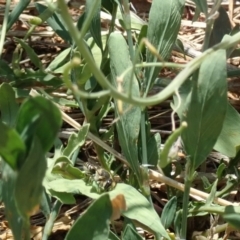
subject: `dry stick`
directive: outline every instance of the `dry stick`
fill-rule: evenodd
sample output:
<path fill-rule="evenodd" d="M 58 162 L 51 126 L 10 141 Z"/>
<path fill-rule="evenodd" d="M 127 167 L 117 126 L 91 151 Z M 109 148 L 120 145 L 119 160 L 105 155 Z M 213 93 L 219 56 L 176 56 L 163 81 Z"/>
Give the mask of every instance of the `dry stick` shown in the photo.
<path fill-rule="evenodd" d="M 149 179 L 151 179 L 164 183 L 181 191 L 184 191 L 184 184 L 180 183 L 165 176 L 155 171 L 151 170 L 149 170 Z M 87 137 L 103 148 L 107 151 L 112 154 L 128 166 L 129 166 L 129 164 L 125 158 L 119 153 L 115 150 L 109 146 L 99 138 L 94 135 L 90 132 L 89 131 Z M 55 103 L 55 104 L 59 109 L 62 115 L 63 120 L 73 127 L 78 130 L 81 128 L 81 125 L 62 111 L 59 105 Z M 209 194 L 203 192 L 193 188 L 190 189 L 190 194 L 193 198 L 197 196 L 201 198 L 206 200 L 208 198 Z M 224 206 L 233 205 L 232 203 L 226 200 L 219 198 L 215 198 L 214 201 L 220 205 Z M 32 96 L 38 96 L 40 95 L 36 90 L 32 89 L 29 94 Z"/>
<path fill-rule="evenodd" d="M 162 182 L 181 191 L 184 191 L 184 184 L 180 183 L 165 176 L 155 171 L 151 170 L 149 170 L 149 178 L 157 181 Z M 206 200 L 209 196 L 209 194 L 193 188 L 190 189 L 190 194 L 192 197 L 196 197 L 197 196 L 201 198 Z M 233 203 L 221 198 L 215 198 L 214 201 L 216 203 L 223 206 L 233 205 Z"/>

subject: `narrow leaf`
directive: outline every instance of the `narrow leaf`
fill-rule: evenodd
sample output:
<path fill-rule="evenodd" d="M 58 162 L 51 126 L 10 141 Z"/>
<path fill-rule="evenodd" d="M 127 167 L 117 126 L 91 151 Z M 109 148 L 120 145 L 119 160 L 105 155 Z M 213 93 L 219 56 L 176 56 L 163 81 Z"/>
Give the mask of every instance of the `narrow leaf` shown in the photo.
<path fill-rule="evenodd" d="M 155 47 L 160 56 L 163 61 L 168 60 L 171 53 L 173 47 L 176 41 L 180 26 L 181 22 L 182 14 L 185 0 L 153 0 L 149 15 L 149 22 L 148 27 L 147 38 L 151 44 Z M 159 68 L 152 67 L 146 69 L 145 76 L 146 85 L 149 87 L 152 85 L 159 72 Z M 156 62 L 159 60 L 147 49 L 147 62 Z"/>
<path fill-rule="evenodd" d="M 31 61 L 37 68 L 42 69 L 42 65 L 41 61 L 38 56 L 32 48 L 27 44 L 26 43 L 26 42 L 20 39 L 16 38 L 15 39 L 21 46 L 26 52 Z"/>
<path fill-rule="evenodd" d="M 101 20 L 100 16 L 101 8 L 101 1 L 98 1 L 98 3 L 93 16 L 92 15 L 92 20 L 90 26 L 90 32 L 94 40 L 99 48 L 100 48 L 102 52 L 103 50 L 101 35 Z M 92 0 L 86 0 L 85 11 L 85 16 L 86 18 L 89 14 L 89 12 L 93 3 L 92 4 Z"/>
<path fill-rule="evenodd" d="M 18 111 L 18 104 L 16 103 L 15 94 L 15 93 L 10 85 L 6 83 L 4 83 L 0 85 L 0 106 L 1 116 L 1 120 L 9 126 L 12 127 L 15 125 L 16 118 Z"/>
<path fill-rule="evenodd" d="M 32 0 L 22 0 L 17 3 L 17 4 L 11 12 L 9 16 L 8 15 L 7 31 L 9 31 L 12 26 L 19 18 L 20 14 L 24 13 L 23 12 L 27 7 L 31 1 Z"/>
<path fill-rule="evenodd" d="M 61 66 L 65 63 L 67 58 L 68 58 L 69 54 L 70 54 L 71 48 L 68 48 L 66 49 L 60 53 L 57 57 L 53 59 L 53 61 L 49 64 L 47 69 L 51 70 L 49 71 L 53 71 L 55 70 Z M 69 59 L 70 61 L 70 58 Z"/>
<path fill-rule="evenodd" d="M 124 240 L 141 240 L 143 239 L 137 232 L 129 223 L 125 228 L 123 234 L 123 236 L 122 236 Z"/>
<path fill-rule="evenodd" d="M 209 47 L 211 47 L 221 42 L 225 34 L 230 34 L 231 30 L 231 23 L 229 19 L 229 17 L 226 11 L 223 7 L 220 7 L 218 11 L 219 12 L 219 16 L 218 17 L 214 22 L 213 28 L 211 34 L 209 42 Z"/>
<path fill-rule="evenodd" d="M 70 137 L 67 145 L 63 152 L 63 155 L 68 157 L 70 158 L 71 156 L 76 150 L 77 149 L 82 146 L 85 142 L 86 137 L 89 130 L 89 124 L 85 124 L 87 125 L 82 126 L 79 131 L 78 134 L 73 133 Z"/>
<path fill-rule="evenodd" d="M 61 38 L 70 43 L 72 43 L 72 39 L 69 33 L 69 32 L 63 23 L 64 22 L 62 19 L 61 15 L 55 12 L 55 13 L 51 14 L 53 15 L 47 19 L 47 23 L 51 26 L 55 33 L 59 35 Z M 35 4 L 36 8 L 41 15 L 45 10 L 49 9 L 47 7 L 41 4 L 37 3 Z"/>
<path fill-rule="evenodd" d="M 23 220 L 20 215 L 16 205 L 14 194 L 15 187 L 17 176 L 17 172 L 12 169 L 6 163 L 3 168 L 2 178 L 3 180 L 2 192 L 2 196 L 4 204 L 4 208 L 7 219 L 15 240 L 22 240 L 23 236 Z"/>
<path fill-rule="evenodd" d="M 39 208 L 39 206 L 43 190 L 42 182 L 44 177 L 47 166 L 44 152 L 41 146 L 41 143 L 36 136 L 32 143 L 31 149 L 27 158 L 19 173 L 18 174 L 15 189 L 15 200 L 19 211 L 24 218 L 30 216 L 33 211 Z"/>
<path fill-rule="evenodd" d="M 16 170 L 19 166 L 18 162 L 24 157 L 26 149 L 25 150 L 25 145 L 24 143 L 17 132 L 13 129 L 4 124 L 0 121 L 0 130 L 1 134 L 0 143 L 0 155 L 3 159 L 12 169 Z"/>
<path fill-rule="evenodd" d="M 166 230 L 167 229 L 172 225 L 170 224 L 172 224 L 176 214 L 177 206 L 177 200 L 176 196 L 175 196 L 171 198 L 166 204 L 163 209 L 162 215 L 161 217 L 162 223 Z"/>
<path fill-rule="evenodd" d="M 126 103 L 124 103 L 118 100 L 115 100 L 115 118 L 119 119 L 116 124 L 120 144 L 123 152 L 126 158 L 134 171 L 140 179 L 139 174 L 138 150 L 137 143 L 140 129 L 141 109 Z M 131 73 L 126 74 L 122 81 L 117 82 L 118 77 L 128 68 L 132 66 L 129 56 L 128 46 L 125 40 L 121 34 L 117 33 L 112 33 L 109 38 L 108 47 L 109 45 L 110 63 L 112 76 L 111 77 L 113 84 L 117 87 L 121 88 L 124 93 L 131 91 L 132 96 L 140 96 L 139 87 L 138 82 L 135 76 L 134 77 L 131 86 Z M 118 50 L 121 49 L 121 51 Z"/>

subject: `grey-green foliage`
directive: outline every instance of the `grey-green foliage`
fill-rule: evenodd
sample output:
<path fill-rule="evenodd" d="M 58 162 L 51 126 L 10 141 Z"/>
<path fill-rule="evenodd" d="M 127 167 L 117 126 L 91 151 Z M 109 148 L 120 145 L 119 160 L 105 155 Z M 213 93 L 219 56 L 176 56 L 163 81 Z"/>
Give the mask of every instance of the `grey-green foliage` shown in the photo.
<path fill-rule="evenodd" d="M 161 59 L 164 61 L 168 60 L 172 50 L 174 44 L 177 38 L 181 22 L 182 13 L 184 5 L 185 0 L 153 0 L 149 15 L 149 20 L 147 36 L 148 41 L 155 47 L 160 55 Z M 149 90 L 159 72 L 159 68 L 152 67 L 146 69 L 145 76 L 145 84 Z M 147 62 L 156 62 L 158 61 L 157 57 L 153 55 L 151 51 L 147 50 Z"/>
<path fill-rule="evenodd" d="M 119 140 L 123 153 L 130 164 L 136 174 L 140 179 L 138 156 L 138 137 L 140 129 L 141 109 L 138 107 L 119 101 L 116 99 L 114 100 L 115 106 L 115 118 L 118 118 L 116 123 Z M 110 60 L 111 74 L 111 78 L 113 85 L 117 88 L 122 88 L 122 92 L 127 93 L 131 89 L 132 96 L 140 97 L 140 92 L 138 82 L 135 76 L 133 76 L 132 85 L 130 80 L 131 78 L 131 74 L 130 72 L 125 75 L 123 79 L 119 79 L 120 75 L 128 68 L 132 66 L 132 62 L 130 60 L 128 46 L 123 36 L 119 33 L 112 33 L 109 38 L 108 44 L 109 50 Z M 121 49 L 121 51 L 118 50 Z"/>
<path fill-rule="evenodd" d="M 205 159 L 212 149 L 222 129 L 223 124 L 227 108 L 227 94 L 226 71 L 226 52 L 223 50 L 218 50 L 209 56 L 201 65 L 199 71 L 195 73 L 192 82 L 192 89 L 190 94 L 188 94 L 185 101 L 181 103 L 185 106 L 182 110 L 185 109 L 180 114 L 181 119 L 187 122 L 188 126 L 185 131 L 183 131 L 182 137 L 185 149 L 191 161 L 192 170 L 196 169 Z"/>

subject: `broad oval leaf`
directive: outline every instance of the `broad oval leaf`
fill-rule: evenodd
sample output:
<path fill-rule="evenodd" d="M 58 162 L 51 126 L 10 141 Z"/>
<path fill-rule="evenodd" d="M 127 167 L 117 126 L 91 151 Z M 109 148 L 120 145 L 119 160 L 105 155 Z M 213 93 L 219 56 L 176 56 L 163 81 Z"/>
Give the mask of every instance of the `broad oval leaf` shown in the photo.
<path fill-rule="evenodd" d="M 111 199 L 114 199 L 117 195 L 122 194 L 125 198 L 127 210 L 122 213 L 122 215 L 128 218 L 133 220 L 143 227 L 152 232 L 157 236 L 162 236 L 169 240 L 169 237 L 166 231 L 162 225 L 159 217 L 149 202 L 143 195 L 130 185 L 118 183 L 115 189 L 109 192 Z M 50 182 L 45 182 L 45 187 L 49 190 L 59 192 L 85 195 L 91 198 L 96 199 L 101 195 L 95 193 L 91 191 L 92 187 L 86 185 L 86 183 L 82 180 L 57 179 Z"/>
<path fill-rule="evenodd" d="M 226 52 L 223 50 L 218 50 L 209 56 L 201 65 L 198 76 L 198 79 L 193 79 L 193 88 L 191 96 L 185 104 L 188 106 L 183 114 L 183 119 L 187 122 L 188 126 L 182 134 L 182 137 L 186 152 L 190 158 L 192 171 L 196 169 L 205 159 L 212 149 L 222 129 L 223 124 L 227 108 L 227 93 L 226 70 Z"/>

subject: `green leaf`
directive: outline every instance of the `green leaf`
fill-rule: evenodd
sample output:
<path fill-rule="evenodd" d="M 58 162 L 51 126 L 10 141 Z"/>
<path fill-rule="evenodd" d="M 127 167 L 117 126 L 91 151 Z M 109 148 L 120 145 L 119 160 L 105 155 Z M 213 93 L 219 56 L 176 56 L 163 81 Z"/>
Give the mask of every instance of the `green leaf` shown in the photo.
<path fill-rule="evenodd" d="M 69 137 L 68 143 L 66 147 L 63 151 L 63 155 L 68 157 L 70 158 L 75 151 L 80 147 L 84 145 L 89 129 L 89 124 L 85 124 L 87 125 L 82 126 L 79 131 L 77 135 L 76 133 L 71 134 L 70 139 Z"/>
<path fill-rule="evenodd" d="M 218 166 L 216 174 L 217 175 L 217 179 L 219 180 L 223 177 L 223 173 L 227 166 L 225 165 L 227 164 L 222 163 Z"/>
<path fill-rule="evenodd" d="M 71 179 L 83 179 L 85 175 L 83 174 L 79 168 L 74 167 L 72 163 L 67 157 L 63 156 L 60 156 L 56 161 L 51 173 L 60 175 L 64 178 Z"/>
<path fill-rule="evenodd" d="M 177 206 L 177 200 L 176 196 L 174 196 L 167 202 L 163 209 L 161 217 L 162 223 L 166 230 L 167 229 L 172 225 L 170 224 L 172 224 L 176 214 Z"/>
<path fill-rule="evenodd" d="M 62 19 L 61 15 L 55 12 L 52 16 L 47 19 L 47 23 L 49 24 L 56 34 L 57 34 L 64 40 L 70 43 L 72 43 L 72 39 L 69 33 L 69 32 L 63 23 L 64 23 L 63 19 Z M 46 10 L 47 10 L 47 7 L 41 4 L 37 3 L 35 3 L 37 11 L 41 14 Z"/>
<path fill-rule="evenodd" d="M 155 47 L 157 51 L 160 55 L 163 61 L 167 60 L 170 56 L 173 47 L 176 41 L 180 26 L 181 23 L 182 13 L 184 6 L 185 0 L 153 0 L 149 15 L 149 22 L 148 27 L 147 38 L 151 44 Z M 159 72 L 159 68 L 156 67 L 146 68 L 145 74 L 145 78 L 146 84 L 149 89 L 154 82 Z M 147 62 L 156 62 L 159 60 L 147 49 Z"/>
<path fill-rule="evenodd" d="M 22 140 L 16 130 L 11 128 L 4 124 L 0 121 L 0 130 L 1 134 L 0 141 L 0 155 L 3 159 L 11 168 L 15 170 L 18 169 L 19 165 L 19 161 L 24 157 L 26 149 L 24 142 Z"/>
<path fill-rule="evenodd" d="M 95 42 L 99 48 L 103 51 L 103 48 L 101 34 L 101 20 L 100 16 L 101 8 L 101 1 L 98 1 L 98 4 L 92 17 L 92 20 L 90 26 L 90 32 Z M 92 0 L 86 0 L 85 9 L 85 19 L 89 14 L 89 12 L 93 3 L 92 4 Z"/>
<path fill-rule="evenodd" d="M 9 31 L 12 26 L 19 18 L 20 14 L 24 13 L 23 12 L 27 7 L 31 1 L 32 0 L 22 0 L 17 3 L 17 4 L 11 12 L 8 17 L 7 30 L 5 31 Z"/>
<path fill-rule="evenodd" d="M 132 220 L 139 225 L 145 229 L 155 234 L 155 236 L 161 237 L 160 236 L 167 238 L 165 239 L 170 239 L 165 229 L 162 225 L 161 220 L 156 212 L 152 206 L 146 198 L 139 192 L 136 189 L 129 185 L 125 184 L 121 184 L 119 183 L 113 191 L 109 192 L 111 199 L 115 198 L 117 195 L 122 194 L 124 195 L 126 202 L 127 210 L 122 213 L 122 215 Z"/>
<path fill-rule="evenodd" d="M 237 229 L 240 230 L 240 220 L 239 207 L 235 206 L 227 206 L 224 210 L 223 219 L 226 221 L 231 225 Z"/>
<path fill-rule="evenodd" d="M 120 144 L 124 155 L 129 163 L 130 163 L 131 167 L 140 180 L 139 166 L 138 155 L 138 139 L 140 128 L 141 112 L 140 108 L 120 101 L 115 99 L 115 116 L 118 120 L 116 124 Z M 117 82 L 118 77 L 128 68 L 132 66 L 132 64 L 129 58 L 129 53 L 128 46 L 125 40 L 121 34 L 117 33 L 112 33 L 109 38 L 109 42 L 108 42 L 110 58 L 111 74 L 111 78 L 113 83 L 116 87 L 120 84 L 124 93 L 131 91 L 131 95 L 139 97 L 140 95 L 138 82 L 135 76 L 134 76 L 131 86 L 131 73 L 127 73 L 124 78 L 122 82 Z M 121 51 L 118 50 L 121 49 Z"/>
<path fill-rule="evenodd" d="M 11 127 L 13 127 L 15 124 L 16 118 L 18 111 L 18 104 L 16 103 L 15 94 L 15 93 L 10 85 L 6 83 L 4 83 L 0 85 L 0 103 L 1 119 L 4 123 Z"/>
<path fill-rule="evenodd" d="M 218 9 L 219 15 L 215 21 L 214 22 L 214 23 L 209 42 L 209 48 L 221 42 L 224 36 L 225 35 L 230 33 L 231 31 L 231 23 L 229 19 L 228 15 L 226 11 L 223 7 L 221 7 Z"/>
<path fill-rule="evenodd" d="M 161 145 L 161 137 L 159 133 L 157 133 L 150 137 L 147 143 L 147 154 L 148 164 L 155 166 L 156 166 L 159 158 Z"/>
<path fill-rule="evenodd" d="M 54 58 L 52 62 L 48 65 L 47 70 L 52 71 L 56 70 L 58 68 L 64 64 L 68 58 L 68 56 L 70 61 L 69 53 L 70 55 L 71 48 L 68 48 L 63 51 L 61 52 L 60 53 L 56 58 Z"/>
<path fill-rule="evenodd" d="M 88 46 L 91 46 L 91 53 L 96 63 L 99 68 L 101 67 L 102 59 L 102 52 L 100 48 L 99 48 L 95 42 L 93 44 L 93 39 L 91 36 L 87 41 Z M 107 39 L 107 35 L 106 34 L 102 34 L 102 41 L 103 47 L 105 47 Z"/>
<path fill-rule="evenodd" d="M 140 31 L 141 29 L 144 25 L 147 25 L 147 22 L 142 19 L 136 14 L 134 12 L 130 11 L 131 25 L 131 29 Z M 123 19 L 123 14 L 121 12 L 119 6 L 117 10 L 117 14 L 116 16 L 119 21 L 119 23 L 123 28 L 127 27 L 125 25 L 125 23 Z"/>
<path fill-rule="evenodd" d="M 193 0 L 191 1 L 195 2 L 196 5 L 199 10 L 205 14 L 206 17 L 208 14 L 208 7 L 207 0 Z"/>
<path fill-rule="evenodd" d="M 182 138 L 187 155 L 190 156 L 192 171 L 200 165 L 211 151 L 222 129 L 223 124 L 227 108 L 227 94 L 226 71 L 226 52 L 223 50 L 218 50 L 209 56 L 201 65 L 198 76 L 198 79 L 193 79 L 193 88 L 191 98 L 188 98 L 188 102 L 186 102 L 187 110 L 184 114 L 183 119 L 187 122 L 188 126 L 182 134 Z"/>
<path fill-rule="evenodd" d="M 65 238 L 65 240 L 87 239 L 96 240 L 100 240 L 107 239 L 109 234 L 110 229 L 109 224 L 109 220 L 112 214 L 112 207 L 109 195 L 108 194 L 104 194 L 95 201 L 94 202 L 86 211 L 81 217 L 77 219 L 77 220 L 67 234 Z"/>
<path fill-rule="evenodd" d="M 40 140 L 43 151 L 46 152 L 51 148 L 54 141 L 61 126 L 62 122 L 61 114 L 57 107 L 50 101 L 40 96 L 28 99 L 22 104 L 18 114 L 17 125 L 16 127 L 18 132 L 22 134 L 22 135 L 31 139 L 34 137 L 32 136 L 27 136 L 28 133 L 26 131 L 29 127 L 34 118 L 38 118 L 37 122 L 35 123 L 34 130 L 32 134 L 36 134 Z"/>
<path fill-rule="evenodd" d="M 152 206 L 146 198 L 134 188 L 130 185 L 118 183 L 115 189 L 109 192 L 111 199 L 115 198 L 117 195 L 122 194 L 124 195 L 126 202 L 127 210 L 121 214 L 128 218 L 133 220 L 139 224 L 143 227 L 152 232 L 158 236 L 162 236 L 169 239 L 168 235 L 161 223 L 161 221 L 158 215 L 155 211 Z M 93 193 L 91 186 L 87 186 L 85 182 L 82 180 L 57 179 L 50 182 L 45 183 L 45 186 L 48 190 L 53 191 L 65 193 L 78 194 L 84 195 L 94 199 L 97 199 L 99 196 L 99 194 Z"/>
<path fill-rule="evenodd" d="M 24 218 L 30 216 L 33 211 L 39 206 L 41 198 L 43 192 L 43 188 L 42 184 L 45 173 L 47 166 L 46 160 L 45 158 L 45 154 L 41 146 L 41 142 L 39 141 L 37 137 L 34 137 L 30 151 L 28 156 L 22 167 L 19 172 L 17 177 L 15 189 L 15 200 L 19 211 Z"/>
<path fill-rule="evenodd" d="M 230 224 L 232 226 L 238 230 L 240 230 L 240 217 L 239 213 L 231 213 L 227 214 L 224 214 L 223 216 L 224 220 Z"/>
<path fill-rule="evenodd" d="M 143 239 L 142 236 L 140 236 L 134 228 L 129 224 L 125 227 L 122 237 L 122 239 L 127 240 L 141 240 Z"/>
<path fill-rule="evenodd" d="M 9 64 L 2 59 L 0 59 L 0 75 L 1 79 L 7 82 L 14 81 L 16 80 L 16 77 L 13 70 L 9 67 Z"/>
<path fill-rule="evenodd" d="M 76 201 L 73 195 L 73 194 L 62 192 L 58 192 L 51 190 L 49 190 L 49 192 L 51 195 L 52 196 L 64 204 L 76 204 Z"/>
<path fill-rule="evenodd" d="M 235 157 L 235 156 L 237 152 L 237 148 L 240 144 L 240 130 L 239 132 L 240 126 L 240 116 L 239 114 L 232 105 L 228 103 L 227 107 L 227 111 L 224 120 L 222 129 L 217 141 L 214 146 L 214 149 L 225 155 L 229 157 Z"/>
<path fill-rule="evenodd" d="M 120 238 L 118 238 L 111 230 L 109 233 L 108 240 L 120 240 Z"/>
<path fill-rule="evenodd" d="M 62 179 L 57 179 L 52 181 L 46 182 L 44 182 L 44 185 L 47 190 L 56 192 L 61 193 L 65 193 L 78 194 L 85 195 L 91 198 L 96 199 L 99 197 L 99 194 L 92 192 L 92 186 L 90 186 L 86 185 L 85 181 L 81 179 L 75 179 L 71 180 L 67 179 L 64 179 L 60 178 Z M 55 195 L 53 194 L 52 194 L 53 196 Z"/>
<path fill-rule="evenodd" d="M 172 133 L 168 138 L 164 145 L 164 147 L 161 152 L 160 155 L 160 159 L 158 165 L 159 163 L 160 168 L 164 168 L 169 164 L 170 164 L 173 159 L 177 157 L 178 147 L 175 147 L 174 145 L 178 140 L 180 136 L 187 126 L 186 122 L 182 122 L 179 128 L 172 132 Z"/>
<path fill-rule="evenodd" d="M 5 209 L 5 213 L 12 232 L 15 240 L 22 240 L 23 232 L 22 233 L 23 227 L 23 220 L 20 215 L 16 206 L 14 194 L 15 187 L 17 175 L 17 172 L 16 172 L 10 168 L 11 167 L 6 164 L 5 163 L 3 170 L 2 177 L 3 181 L 2 196 L 4 204 Z"/>
<path fill-rule="evenodd" d="M 31 61 L 37 68 L 42 69 L 42 65 L 41 61 L 38 56 L 32 48 L 27 44 L 26 43 L 26 42 L 20 39 L 16 38 L 14 38 L 16 41 L 17 42 L 20 44 L 23 49 L 25 49 L 26 52 Z"/>

